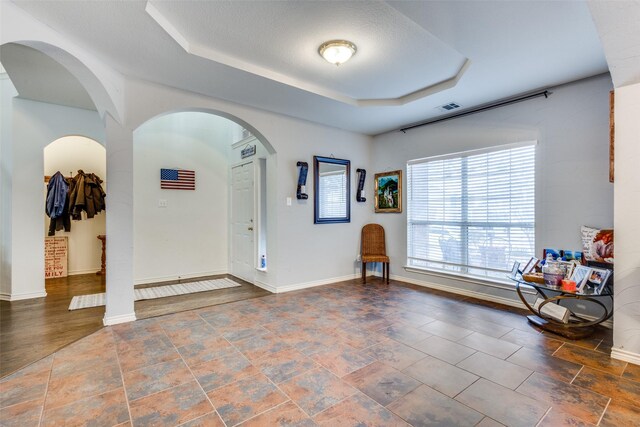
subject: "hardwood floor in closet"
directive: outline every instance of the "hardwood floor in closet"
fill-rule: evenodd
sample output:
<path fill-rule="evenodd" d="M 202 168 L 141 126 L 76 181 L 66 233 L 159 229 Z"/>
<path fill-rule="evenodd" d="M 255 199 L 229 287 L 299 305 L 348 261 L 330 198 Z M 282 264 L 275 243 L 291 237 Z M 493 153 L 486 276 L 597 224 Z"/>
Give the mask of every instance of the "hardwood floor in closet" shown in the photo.
<path fill-rule="evenodd" d="M 3 377 L 50 354 L 63 347 L 98 330 L 103 327 L 104 307 L 100 307 L 69 311 L 68 307 L 73 296 L 101 292 L 105 291 L 105 277 L 92 274 L 46 280 L 47 297 L 30 300 L 8 302 L 0 300 L 0 377 Z M 269 292 L 231 276 L 227 276 L 240 283 L 241 287 L 135 302 L 136 315 L 138 319 L 146 318 L 267 295 Z M 167 282 L 161 284 L 172 284 L 178 282 Z"/>
<path fill-rule="evenodd" d="M 102 328 L 102 320 L 104 316 L 105 307 L 99 307 L 73 311 L 68 311 L 69 303 L 74 295 L 78 295 L 105 292 L 105 277 L 92 274 L 45 280 L 47 297 L 20 301 L 0 301 L 0 376 L 4 376 L 18 369 L 42 358 L 69 344 Z"/>

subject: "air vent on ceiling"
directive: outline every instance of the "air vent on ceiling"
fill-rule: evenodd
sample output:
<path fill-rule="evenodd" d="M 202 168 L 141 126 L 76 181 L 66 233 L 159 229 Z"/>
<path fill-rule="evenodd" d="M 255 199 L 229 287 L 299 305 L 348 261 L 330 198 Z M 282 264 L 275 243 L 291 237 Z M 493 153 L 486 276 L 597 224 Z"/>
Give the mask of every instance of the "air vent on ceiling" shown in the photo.
<path fill-rule="evenodd" d="M 454 102 L 453 102 L 437 107 L 441 112 L 449 112 L 453 110 L 457 109 L 461 107 L 460 105 Z"/>

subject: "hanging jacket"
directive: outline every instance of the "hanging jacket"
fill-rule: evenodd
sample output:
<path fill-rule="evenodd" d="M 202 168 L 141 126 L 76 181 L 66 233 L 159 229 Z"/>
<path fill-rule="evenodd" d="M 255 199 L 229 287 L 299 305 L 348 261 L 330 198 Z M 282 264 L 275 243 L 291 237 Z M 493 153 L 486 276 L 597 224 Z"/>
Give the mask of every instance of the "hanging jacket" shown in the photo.
<path fill-rule="evenodd" d="M 68 232 L 71 227 L 69 213 L 69 196 L 70 180 L 65 179 L 59 171 L 51 177 L 47 187 L 47 194 L 45 206 L 45 211 L 50 218 L 49 230 L 48 235 L 51 236 L 55 235 L 55 232 L 63 229 Z"/>
<path fill-rule="evenodd" d="M 59 231 L 63 229 L 67 232 L 71 232 L 71 224 L 69 210 L 69 194 L 68 192 L 65 198 L 65 203 L 64 208 L 62 213 L 59 217 L 50 219 L 49 229 L 48 234 L 50 236 L 54 236 L 56 231 Z M 71 178 L 69 181 L 72 182 Z"/>
<path fill-rule="evenodd" d="M 63 213 L 68 195 L 69 186 L 62 174 L 58 170 L 51 178 L 47 187 L 46 208 L 46 212 L 49 217 L 53 219 L 60 217 Z"/>
<path fill-rule="evenodd" d="M 70 194 L 70 212 L 74 220 L 80 220 L 82 211 L 86 212 L 88 218 L 93 218 L 98 213 L 105 209 L 105 199 L 106 194 L 101 185 L 103 181 L 96 174 L 87 174 L 80 169 L 74 179 L 74 185 Z"/>

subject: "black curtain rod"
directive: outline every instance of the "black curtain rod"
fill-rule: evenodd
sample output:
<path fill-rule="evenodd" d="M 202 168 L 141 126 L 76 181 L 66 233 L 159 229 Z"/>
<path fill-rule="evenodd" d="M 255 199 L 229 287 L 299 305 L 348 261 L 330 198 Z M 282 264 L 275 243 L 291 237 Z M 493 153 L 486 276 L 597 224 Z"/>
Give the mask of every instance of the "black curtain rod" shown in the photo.
<path fill-rule="evenodd" d="M 535 98 L 543 96 L 546 98 L 553 93 L 545 89 L 544 91 L 534 93 L 515 98 L 502 101 L 482 107 L 441 118 L 423 122 L 399 129 L 404 133 L 408 130 L 432 124 L 469 115 L 516 103 Z"/>

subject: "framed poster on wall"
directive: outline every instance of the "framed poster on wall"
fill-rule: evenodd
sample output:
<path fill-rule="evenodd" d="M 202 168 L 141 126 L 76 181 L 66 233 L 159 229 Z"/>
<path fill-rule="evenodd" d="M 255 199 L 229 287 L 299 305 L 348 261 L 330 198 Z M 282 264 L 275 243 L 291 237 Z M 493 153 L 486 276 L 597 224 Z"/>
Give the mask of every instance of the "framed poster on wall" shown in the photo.
<path fill-rule="evenodd" d="M 402 212 L 402 170 L 375 174 L 375 188 L 374 193 L 375 197 L 374 202 L 376 213 L 397 213 Z"/>
<path fill-rule="evenodd" d="M 65 277 L 68 277 L 68 239 L 65 235 L 64 237 L 45 237 L 45 279 Z"/>

